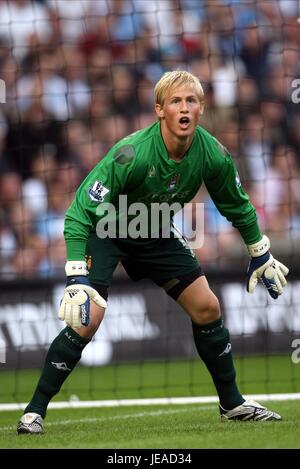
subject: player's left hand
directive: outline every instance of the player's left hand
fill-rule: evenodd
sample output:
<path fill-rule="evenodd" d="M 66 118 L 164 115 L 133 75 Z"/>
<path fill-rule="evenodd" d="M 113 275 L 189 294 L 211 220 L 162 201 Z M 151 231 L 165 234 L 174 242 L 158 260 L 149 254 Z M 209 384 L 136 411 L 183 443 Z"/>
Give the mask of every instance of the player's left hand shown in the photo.
<path fill-rule="evenodd" d="M 285 265 L 273 258 L 273 257 L 269 251 L 270 244 L 269 239 L 265 236 L 263 236 L 262 240 L 254 245 L 248 246 L 249 253 L 252 257 L 247 270 L 247 291 L 252 294 L 254 290 L 259 280 L 260 280 L 272 298 L 276 299 L 283 293 L 283 289 L 287 283 L 285 276 L 288 274 L 289 270 Z"/>
<path fill-rule="evenodd" d="M 283 294 L 283 289 L 287 283 L 285 276 L 288 274 L 289 270 L 285 265 L 278 261 L 274 259 L 272 255 L 268 252 L 262 256 L 256 258 L 252 258 L 249 265 L 247 273 L 247 291 L 252 294 L 254 290 L 259 280 L 260 280 L 267 290 L 270 295 L 273 299 L 277 299 L 279 295 Z"/>

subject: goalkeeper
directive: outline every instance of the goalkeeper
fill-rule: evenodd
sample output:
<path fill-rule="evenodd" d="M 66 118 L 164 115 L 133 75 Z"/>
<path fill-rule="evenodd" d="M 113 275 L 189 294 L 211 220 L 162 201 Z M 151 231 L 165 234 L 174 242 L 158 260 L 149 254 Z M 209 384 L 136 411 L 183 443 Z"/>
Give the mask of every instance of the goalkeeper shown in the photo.
<path fill-rule="evenodd" d="M 155 123 L 117 142 L 81 184 L 66 214 L 64 232 L 67 251 L 66 274 L 67 282 L 58 317 L 67 324 L 50 346 L 41 375 L 32 398 L 18 424 L 17 433 L 43 433 L 43 422 L 49 401 L 58 393 L 63 383 L 79 361 L 82 351 L 92 338 L 103 320 L 107 298 L 107 291 L 119 260 L 133 280 L 149 278 L 166 291 L 183 309 L 191 319 L 194 341 L 199 355 L 209 370 L 218 394 L 221 418 L 225 420 L 281 421 L 280 415 L 251 400 L 245 400 L 237 387 L 229 334 L 221 315 L 219 302 L 210 287 L 198 261 L 184 239 L 174 228 L 170 216 L 170 237 L 163 236 L 165 226 L 151 227 L 147 237 L 124 236 L 120 231 L 103 236 L 103 230 L 97 229 L 106 216 L 105 208 L 109 202 L 114 206 L 117 219 L 127 222 L 120 210 L 120 196 L 126 196 L 128 205 L 139 202 L 150 211 L 153 204 L 161 202 L 185 204 L 193 198 L 204 182 L 217 208 L 239 231 L 251 256 L 247 273 L 247 291 L 252 293 L 259 279 L 274 300 L 282 294 L 288 269 L 271 256 L 269 239 L 260 232 L 255 209 L 241 186 L 234 163 L 225 148 L 211 135 L 197 124 L 204 109 L 204 94 L 199 80 L 187 71 L 172 71 L 164 74 L 155 86 L 155 108 L 158 119 Z"/>

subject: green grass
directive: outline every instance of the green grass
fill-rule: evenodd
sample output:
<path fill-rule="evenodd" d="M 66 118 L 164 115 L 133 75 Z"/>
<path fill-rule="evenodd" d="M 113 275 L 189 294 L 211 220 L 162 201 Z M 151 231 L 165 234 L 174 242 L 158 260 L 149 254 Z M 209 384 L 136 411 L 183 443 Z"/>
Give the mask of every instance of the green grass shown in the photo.
<path fill-rule="evenodd" d="M 20 414 L 16 412 L 0 412 L 0 448 L 115 448 L 158 448 L 214 448 L 300 448 L 300 418 L 299 403 L 294 401 L 268 403 L 268 406 L 282 414 L 285 419 L 281 422 L 221 422 L 218 415 L 217 405 L 144 406 L 95 409 L 57 410 L 49 410 L 45 427 L 46 435 L 24 435 L 16 436 L 15 431 L 16 423 Z"/>
<path fill-rule="evenodd" d="M 20 411 L 9 412 L 5 411 L 0 412 L 0 448 L 182 448 L 280 448 L 300 448 L 300 407 L 298 401 L 285 401 L 266 404 L 284 417 L 283 422 L 235 422 L 225 423 L 220 421 L 217 405 L 178 405 L 80 409 L 49 410 L 46 421 L 46 434 L 42 436 L 16 436 L 15 430 Z M 106 399 L 151 397 L 216 395 L 211 379 L 203 364 L 199 360 L 191 361 L 143 363 L 92 368 L 79 367 L 72 374 L 54 400 L 58 401 L 67 400 L 74 394 L 80 399 Z M 289 356 L 243 358 L 235 360 L 240 390 L 245 394 L 260 393 L 281 393 L 300 392 L 300 366 L 292 363 Z M 36 370 L 25 370 L 16 372 L 0 371 L 1 388 L 0 393 L 0 402 L 27 402 L 31 396 L 40 372 Z"/>

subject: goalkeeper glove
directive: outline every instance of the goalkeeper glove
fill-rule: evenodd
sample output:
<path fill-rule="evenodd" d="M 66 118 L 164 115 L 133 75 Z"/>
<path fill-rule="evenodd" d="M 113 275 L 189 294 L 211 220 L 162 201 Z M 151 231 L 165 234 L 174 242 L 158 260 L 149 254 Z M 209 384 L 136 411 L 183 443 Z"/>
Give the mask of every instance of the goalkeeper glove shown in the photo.
<path fill-rule="evenodd" d="M 252 258 L 249 264 L 247 272 L 247 291 L 252 294 L 254 290 L 259 280 L 260 280 L 272 298 L 276 299 L 283 293 L 283 289 L 287 283 L 285 276 L 288 274 L 289 270 L 286 266 L 273 258 L 269 251 L 270 246 L 270 242 L 267 236 L 264 235 L 261 241 L 252 245 L 247 246 L 249 254 Z"/>
<path fill-rule="evenodd" d="M 90 301 L 93 300 L 98 305 L 106 309 L 107 303 L 91 285 L 88 278 L 88 272 L 86 264 L 84 261 L 68 261 L 66 264 L 65 269 L 67 277 L 67 282 L 63 298 L 60 305 L 58 316 L 60 320 L 65 320 L 68 325 L 75 328 L 88 325 L 90 320 Z"/>

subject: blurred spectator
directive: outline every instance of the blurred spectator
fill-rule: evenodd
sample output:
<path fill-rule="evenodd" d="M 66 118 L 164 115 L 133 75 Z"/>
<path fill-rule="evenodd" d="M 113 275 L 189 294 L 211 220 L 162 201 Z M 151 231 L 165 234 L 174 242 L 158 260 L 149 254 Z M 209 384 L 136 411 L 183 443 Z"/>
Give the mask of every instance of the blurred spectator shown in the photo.
<path fill-rule="evenodd" d="M 8 169 L 8 163 L 9 162 L 5 161 L 4 153 L 6 150 L 5 145 L 5 141 L 7 129 L 7 125 L 5 120 L 4 117 L 1 112 L 1 107 L 0 109 L 0 173 Z"/>
<path fill-rule="evenodd" d="M 265 77 L 267 70 L 267 56 L 270 43 L 268 36 L 264 33 L 265 29 L 258 28 L 257 24 L 253 23 L 247 26 L 242 32 L 241 45 L 239 55 L 245 66 L 247 76 L 253 78 L 256 82 L 259 90 L 261 90 L 263 86 Z"/>
<path fill-rule="evenodd" d="M 60 163 L 57 167 L 55 179 L 61 188 L 60 193 L 63 189 L 64 197 L 69 205 L 72 202 L 75 192 L 83 178 L 82 172 L 80 166 L 76 162 L 72 163 L 66 161 Z"/>
<path fill-rule="evenodd" d="M 0 208 L 0 274 L 2 275 L 5 273 L 6 267 L 10 260 L 13 256 L 16 251 L 16 241 L 14 235 L 12 231 L 8 225 L 8 221 L 7 216 L 4 211 Z"/>
<path fill-rule="evenodd" d="M 22 183 L 20 175 L 17 172 L 10 171 L 0 173 L 0 209 L 7 211 L 9 210 L 12 204 L 21 200 L 22 196 Z"/>
<path fill-rule="evenodd" d="M 4 274 L 7 270 L 7 266 L 15 253 L 17 248 L 17 240 L 9 222 L 9 213 L 12 207 L 21 200 L 22 194 L 21 178 L 17 173 L 11 172 L 7 172 L 3 173 L 0 173 L 0 267 L 0 275 Z"/>
<path fill-rule="evenodd" d="M 46 249 L 46 244 L 38 234 L 36 233 L 34 225 L 34 217 L 29 208 L 24 205 L 22 201 L 15 201 L 10 207 L 8 217 L 8 221 L 15 239 L 15 251 L 7 263 L 4 267 L 4 271 L 5 275 L 23 275 L 21 276 L 34 275 L 37 271 L 38 265 L 45 255 Z"/>
<path fill-rule="evenodd" d="M 82 143 L 78 149 L 77 161 L 80 169 L 81 169 L 81 176 L 86 176 L 96 165 L 104 155 L 104 147 L 100 144 L 98 142 L 94 142 L 90 141 L 91 142 L 86 142 Z"/>
<path fill-rule="evenodd" d="M 247 160 L 247 165 L 249 169 L 249 181 L 264 180 L 266 176 L 267 169 L 270 163 L 271 144 L 269 136 L 269 129 L 264 127 L 264 123 L 262 117 L 258 114 L 250 114 L 245 120 L 241 132 L 241 148 Z"/>
<path fill-rule="evenodd" d="M 50 16 L 47 8 L 41 4 L 31 0 L 3 0 L 0 4 L 0 37 L 4 37 L 12 51 L 12 55 L 16 60 L 21 61 L 31 48 L 51 42 L 52 28 L 50 20 Z"/>
<path fill-rule="evenodd" d="M 95 87 L 100 84 L 106 85 L 107 87 L 110 86 L 112 61 L 112 55 L 110 49 L 103 47 L 97 48 L 87 56 L 87 71 L 89 82 L 92 87 L 92 91 L 95 91 Z"/>
<path fill-rule="evenodd" d="M 30 164 L 33 157 L 39 153 L 41 147 L 47 144 L 51 144 L 56 150 L 61 150 L 64 144 L 63 139 L 61 123 L 54 120 L 52 116 L 47 113 L 40 100 L 36 100 L 29 107 L 22 117 L 22 120 L 15 122 L 9 122 L 8 130 L 6 138 L 6 153 L 8 162 L 15 170 L 21 174 L 23 178 L 27 178 L 30 173 Z"/>
<path fill-rule="evenodd" d="M 61 42 L 70 45 L 74 45 L 78 42 L 79 38 L 86 34 L 87 30 L 91 27 L 93 19 L 93 4 L 96 4 L 98 8 L 103 6 L 103 13 L 107 13 L 106 6 L 106 2 L 89 0 L 47 0 L 47 4 L 54 15 L 57 25 Z"/>
<path fill-rule="evenodd" d="M 278 146 L 272 153 L 271 165 L 267 170 L 265 178 L 258 183 L 255 184 L 254 189 L 257 194 L 258 201 L 260 199 L 260 206 L 263 206 L 266 214 L 266 227 L 269 232 L 280 232 L 282 236 L 287 236 L 292 226 L 292 221 L 294 217 L 299 215 L 300 199 L 299 191 L 300 183 L 300 173 L 296 155 L 294 151 L 289 147 L 283 146 Z"/>
<path fill-rule="evenodd" d="M 127 135 L 130 128 L 129 122 L 125 117 L 120 114 L 116 115 L 109 115 L 105 117 L 102 122 L 101 128 L 98 129 L 98 135 L 100 136 L 100 140 L 103 144 L 107 151 L 114 143 L 115 143 L 120 139 Z"/>
<path fill-rule="evenodd" d="M 233 106 L 236 100 L 236 95 L 237 81 L 243 70 L 242 65 L 237 59 L 233 62 L 228 60 L 225 62 L 220 64 L 212 73 L 212 82 L 214 90 L 215 97 L 215 101 L 218 107 L 226 107 Z"/>
<path fill-rule="evenodd" d="M 64 216 L 65 212 L 68 207 L 70 202 L 67 196 L 65 188 L 61 186 L 60 181 L 52 180 L 48 188 L 48 205 L 45 212 L 37 219 L 36 229 L 38 234 L 47 242 L 51 244 L 55 239 L 59 238 L 63 238 Z"/>
<path fill-rule="evenodd" d="M 17 101 L 17 87 L 18 71 L 18 67 L 16 62 L 13 58 L 9 56 L 4 57 L 2 61 L 0 61 L 0 75 L 5 84 L 5 106 L 1 106 L 0 113 L 3 114 L 3 118 L 9 119 L 13 121 L 17 119 L 19 112 Z"/>
<path fill-rule="evenodd" d="M 241 121 L 245 120 L 248 115 L 257 111 L 259 104 L 259 94 L 258 89 L 254 80 L 255 79 L 245 76 L 244 77 L 240 77 L 237 83 L 236 97 L 236 101 L 235 105 L 238 113 L 238 117 Z"/>
<path fill-rule="evenodd" d="M 133 79 L 133 75 L 131 71 L 128 67 L 122 66 L 120 65 L 113 68 L 112 71 L 112 98 L 111 107 L 114 114 L 120 114 L 128 118 L 132 117 L 136 114 L 137 110 L 137 103 L 135 97 L 135 90 L 132 86 Z"/>
<path fill-rule="evenodd" d="M 228 118 L 224 125 L 219 127 L 219 128 L 215 135 L 218 139 L 226 148 L 234 159 L 240 176 L 241 180 L 247 182 L 249 179 L 249 168 L 247 159 L 241 146 L 239 130 L 239 125 L 237 120 Z"/>
<path fill-rule="evenodd" d="M 66 254 L 65 243 L 63 238 L 56 238 L 53 242 L 48 244 L 46 254 L 44 258 L 39 262 L 36 274 L 38 274 L 44 277 L 63 276 L 66 258 Z"/>
<path fill-rule="evenodd" d="M 32 212 L 35 217 L 39 216 L 46 211 L 47 207 L 48 190 L 48 186 L 55 176 L 57 168 L 56 162 L 54 156 L 54 148 L 50 145 L 45 145 L 36 156 L 33 157 L 30 163 L 30 169 L 29 167 L 30 176 L 23 184 L 23 199 L 25 204 Z"/>
<path fill-rule="evenodd" d="M 35 101 L 40 102 L 46 114 L 52 115 L 55 120 L 65 120 L 69 117 L 72 117 L 72 101 L 74 101 L 72 94 L 72 88 L 70 91 L 66 80 L 58 74 L 58 68 L 57 57 L 54 52 L 47 52 L 40 54 L 38 63 L 36 65 L 37 68 L 34 73 L 25 76 L 20 79 L 17 84 L 18 106 L 21 112 L 25 113 Z"/>
<path fill-rule="evenodd" d="M 91 99 L 91 93 L 87 81 L 87 69 L 84 56 L 80 52 L 79 50 L 73 47 L 65 46 L 61 47 L 62 61 L 63 72 L 66 80 L 67 90 L 66 94 L 68 110 L 68 116 L 73 117 L 82 114 L 89 107 Z"/>
<path fill-rule="evenodd" d="M 287 129 L 288 133 L 287 137 L 291 143 L 296 153 L 297 157 L 298 164 L 300 164 L 300 151 L 299 153 L 300 145 L 300 114 L 294 116 L 290 124 L 289 129 Z"/>
<path fill-rule="evenodd" d="M 227 59 L 235 56 L 240 47 L 235 33 L 234 16 L 232 8 L 223 1 L 218 0 L 214 2 L 209 2 L 206 4 L 205 15 L 205 27 L 210 31 L 215 43 L 214 48 L 218 55 L 226 60 Z"/>
<path fill-rule="evenodd" d="M 299 28 L 299 2 L 287 0 L 250 1 L 236 0 L 151 0 L 1 0 L 0 5 L 0 78 L 5 82 L 6 102 L 0 105 L 0 257 L 2 261 L 1 274 L 54 275 L 62 272 L 65 256 L 62 233 L 64 212 L 80 182 L 113 144 L 122 137 L 154 121 L 152 86 L 165 70 L 186 68 L 199 77 L 205 92 L 205 111 L 200 124 L 218 138 L 235 159 L 242 180 L 257 210 L 263 228 L 275 235 L 297 238 L 300 228 L 299 175 L 300 153 L 300 104 L 292 101 L 293 81 L 299 78 L 300 66 Z M 222 264 L 223 254 L 237 255 L 234 231 L 212 207 L 205 190 L 195 200 L 206 201 L 206 235 L 204 245 L 198 253 L 206 266 Z"/>

